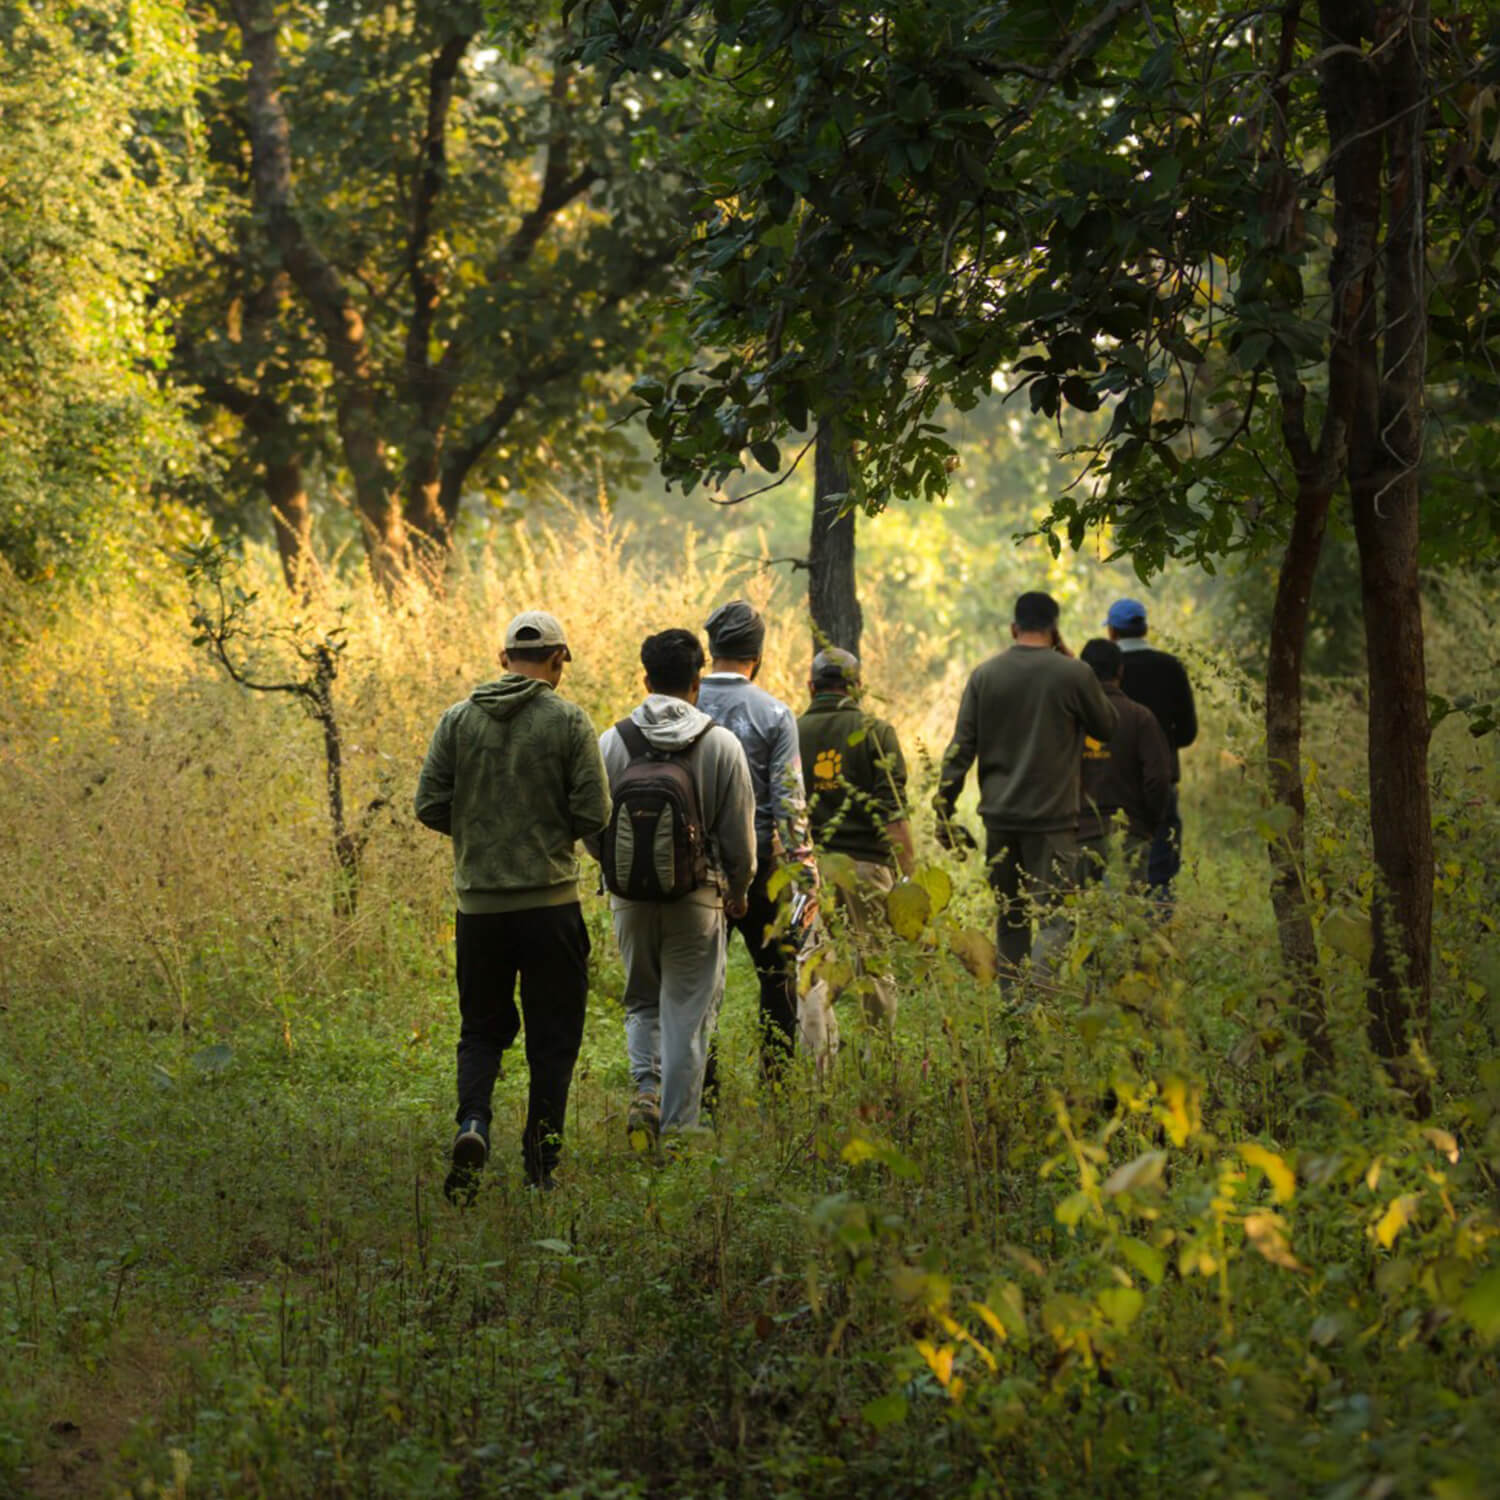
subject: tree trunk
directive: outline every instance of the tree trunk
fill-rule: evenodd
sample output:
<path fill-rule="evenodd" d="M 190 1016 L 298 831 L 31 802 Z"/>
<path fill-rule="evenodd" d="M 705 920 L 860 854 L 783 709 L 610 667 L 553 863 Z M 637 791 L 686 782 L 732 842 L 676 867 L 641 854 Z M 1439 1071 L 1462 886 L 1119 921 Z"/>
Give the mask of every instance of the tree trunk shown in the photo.
<path fill-rule="evenodd" d="M 859 654 L 863 620 L 856 589 L 856 513 L 849 501 L 849 455 L 845 443 L 824 427 L 819 430 L 815 451 L 815 490 L 809 550 L 809 606 L 812 623 L 814 652 L 832 645 Z"/>
<path fill-rule="evenodd" d="M 253 195 L 258 210 L 265 215 L 268 235 L 285 270 L 307 304 L 338 380 L 337 421 L 344 455 L 351 474 L 372 572 L 385 587 L 392 587 L 402 571 L 406 552 L 403 517 L 387 462 L 379 409 L 378 384 L 364 320 L 336 268 L 311 240 L 293 206 L 290 130 L 280 92 L 280 68 L 276 11 L 270 0 L 233 0 L 246 58 Z"/>
<path fill-rule="evenodd" d="M 285 580 L 293 595 L 306 600 L 311 562 L 311 515 L 300 459 L 294 454 L 280 459 L 268 459 L 265 463 L 265 485 L 272 512 L 274 532 Z"/>
<path fill-rule="evenodd" d="M 1418 562 L 1426 345 L 1423 138 L 1426 121 L 1428 24 L 1424 0 L 1415 0 L 1409 10 L 1405 35 L 1388 35 L 1381 47 L 1385 92 L 1388 215 L 1384 255 L 1383 357 L 1370 445 L 1351 459 L 1351 482 L 1368 659 L 1370 812 L 1378 883 L 1374 898 L 1369 1033 L 1376 1054 L 1393 1062 L 1406 1056 L 1413 1041 L 1425 1041 L 1430 1010 L 1433 849 L 1427 761 L 1429 730 Z M 1422 1107 L 1426 1091 L 1418 1076 L 1413 1081 Z"/>
<path fill-rule="evenodd" d="M 1332 1055 L 1317 968 L 1317 946 L 1304 879 L 1305 857 L 1304 821 L 1306 808 L 1301 765 L 1302 671 L 1310 600 L 1331 501 L 1331 491 L 1324 489 L 1299 492 L 1292 531 L 1280 568 L 1270 630 L 1266 682 L 1265 717 L 1269 779 L 1277 805 L 1288 810 L 1268 847 L 1272 871 L 1271 897 L 1283 961 L 1294 987 L 1293 1001 L 1298 1029 L 1314 1060 L 1327 1063 Z"/>

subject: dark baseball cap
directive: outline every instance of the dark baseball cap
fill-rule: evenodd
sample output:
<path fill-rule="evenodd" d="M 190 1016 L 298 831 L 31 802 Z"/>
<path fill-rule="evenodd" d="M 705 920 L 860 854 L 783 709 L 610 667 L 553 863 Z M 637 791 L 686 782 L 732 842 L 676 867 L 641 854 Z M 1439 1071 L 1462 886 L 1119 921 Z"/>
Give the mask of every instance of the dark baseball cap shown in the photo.
<path fill-rule="evenodd" d="M 856 684 L 860 678 L 861 668 L 859 658 L 853 653 L 841 648 L 830 647 L 818 652 L 813 659 L 810 672 L 810 679 L 814 686 L 846 686 Z"/>

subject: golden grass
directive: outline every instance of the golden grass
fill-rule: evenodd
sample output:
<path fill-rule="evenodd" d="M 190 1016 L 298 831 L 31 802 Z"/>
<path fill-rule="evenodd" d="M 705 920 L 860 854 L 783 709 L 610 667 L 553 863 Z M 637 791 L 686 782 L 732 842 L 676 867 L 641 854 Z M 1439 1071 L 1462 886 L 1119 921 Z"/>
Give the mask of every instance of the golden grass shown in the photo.
<path fill-rule="evenodd" d="M 242 573 L 264 627 L 347 624 L 349 641 L 336 691 L 346 750 L 346 795 L 354 820 L 377 798 L 356 918 L 336 918 L 320 733 L 290 698 L 239 689 L 191 641 L 189 592 L 181 570 L 167 558 L 141 563 L 131 579 L 40 604 L 14 586 L 0 594 L 0 617 L 12 625 L 0 757 L 0 900 L 7 938 L 0 952 L 0 1002 L 71 1003 L 83 1024 L 97 1007 L 123 1005 L 163 1021 L 200 1015 L 235 998 L 284 1009 L 310 994 L 418 990 L 445 981 L 450 901 L 447 844 L 413 822 L 410 803 L 429 732 L 442 711 L 496 671 L 500 631 L 517 609 L 544 606 L 564 620 L 576 657 L 562 686 L 603 728 L 640 697 L 639 640 L 669 624 L 697 628 L 718 602 L 749 596 L 769 617 L 765 687 L 800 707 L 810 643 L 800 577 L 703 554 L 691 535 L 676 558 L 642 556 L 604 507 L 515 530 L 510 546 L 460 557 L 443 590 L 384 600 L 360 577 L 326 579 L 314 603 L 300 611 L 281 586 L 272 556 L 251 550 Z M 897 723 L 915 769 L 942 751 L 967 670 L 1003 641 L 1009 600 L 997 600 L 995 640 L 970 643 L 928 638 L 882 611 L 879 580 L 866 581 L 866 675 L 872 707 Z M 1218 660 L 1189 607 L 1155 611 L 1154 629 L 1189 652 L 1205 723 L 1201 743 L 1185 756 L 1185 797 L 1195 821 L 1246 821 L 1257 797 L 1259 728 L 1252 686 Z M 1361 774 L 1363 717 L 1347 694 L 1312 714 L 1312 760 L 1332 779 L 1355 786 Z M 1065 632 L 1079 645 L 1119 584 L 1080 561 Z M 1452 725 L 1440 735 L 1439 761 L 1457 777 L 1494 776 L 1494 754 Z M 1477 647 L 1460 636 L 1484 604 L 1468 600 L 1458 625 L 1434 627 L 1436 678 L 1449 680 Z M 286 675 L 289 660 L 273 642 L 261 655 L 266 675 Z"/>

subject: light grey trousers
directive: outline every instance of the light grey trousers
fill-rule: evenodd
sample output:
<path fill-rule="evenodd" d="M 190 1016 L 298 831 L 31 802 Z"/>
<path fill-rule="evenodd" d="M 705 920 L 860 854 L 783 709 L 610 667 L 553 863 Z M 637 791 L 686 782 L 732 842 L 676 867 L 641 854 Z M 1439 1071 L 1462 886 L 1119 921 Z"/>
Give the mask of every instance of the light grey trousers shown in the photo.
<path fill-rule="evenodd" d="M 669 903 L 635 902 L 617 905 L 612 916 L 626 972 L 625 992 L 627 1057 L 636 1091 L 659 1093 L 661 1128 L 690 1128 L 698 1124 L 708 1047 L 724 991 L 726 953 L 725 920 L 722 908 L 688 899 Z"/>

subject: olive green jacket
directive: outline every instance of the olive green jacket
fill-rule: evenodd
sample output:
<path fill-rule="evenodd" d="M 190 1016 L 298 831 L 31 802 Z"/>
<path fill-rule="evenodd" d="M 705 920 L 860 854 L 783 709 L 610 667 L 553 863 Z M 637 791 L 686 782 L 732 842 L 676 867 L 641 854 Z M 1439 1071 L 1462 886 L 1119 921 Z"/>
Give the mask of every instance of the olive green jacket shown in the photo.
<path fill-rule="evenodd" d="M 560 697 L 543 681 L 509 673 L 449 709 L 436 726 L 421 773 L 415 800 L 415 814 L 425 825 L 452 837 L 458 910 L 468 913 L 502 912 L 567 903 L 578 899 L 575 841 L 597 835 L 609 821 L 610 801 L 595 732 L 584 710 Z"/>

